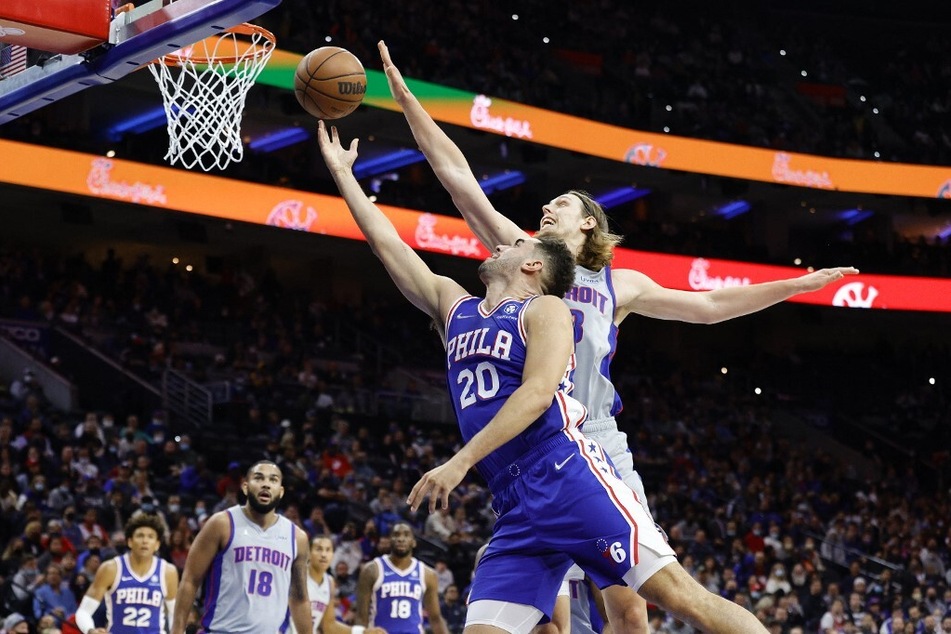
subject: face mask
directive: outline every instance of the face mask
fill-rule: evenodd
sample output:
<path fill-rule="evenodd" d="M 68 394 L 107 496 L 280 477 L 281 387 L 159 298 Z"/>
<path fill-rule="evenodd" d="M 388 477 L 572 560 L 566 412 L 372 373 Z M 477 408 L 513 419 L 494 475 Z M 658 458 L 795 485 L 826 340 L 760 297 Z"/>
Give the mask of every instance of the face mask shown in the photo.
<path fill-rule="evenodd" d="M 164 442 L 164 435 L 162 434 L 154 434 L 153 437 L 153 441 L 156 443 L 160 443 Z"/>
<path fill-rule="evenodd" d="M 34 487 L 36 491 L 40 492 L 44 490 L 46 486 L 42 483 L 37 483 Z"/>
<path fill-rule="evenodd" d="M 190 445 L 187 443 L 180 443 L 180 445 L 179 446 L 182 451 L 186 451 L 190 449 Z"/>
<path fill-rule="evenodd" d="M 168 509 L 170 513 L 175 514 L 179 513 L 180 509 L 180 505 L 176 504 L 168 504 Z"/>
<path fill-rule="evenodd" d="M 114 421 L 111 419 L 106 418 L 108 419 L 103 419 L 102 423 L 103 427 L 108 428 L 112 428 L 114 425 Z"/>

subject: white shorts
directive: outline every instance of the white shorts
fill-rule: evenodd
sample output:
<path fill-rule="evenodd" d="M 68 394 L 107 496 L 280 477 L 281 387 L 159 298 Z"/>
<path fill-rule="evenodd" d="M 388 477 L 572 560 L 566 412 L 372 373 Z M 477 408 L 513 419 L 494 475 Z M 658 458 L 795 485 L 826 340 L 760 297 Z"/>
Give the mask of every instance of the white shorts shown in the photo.
<path fill-rule="evenodd" d="M 638 500 L 650 518 L 654 522 L 653 514 L 648 504 L 647 497 L 641 477 L 634 468 L 633 456 L 627 441 L 627 435 L 618 429 L 616 420 L 612 418 L 607 419 L 587 421 L 582 425 L 582 433 L 587 437 L 594 439 L 600 444 L 611 459 L 619 476 L 634 492 Z"/>
<path fill-rule="evenodd" d="M 468 605 L 467 609 L 465 627 L 472 625 L 486 625 L 495 627 L 514 634 L 528 634 L 537 625 L 544 615 L 542 611 L 534 606 L 493 600 L 478 600 Z"/>

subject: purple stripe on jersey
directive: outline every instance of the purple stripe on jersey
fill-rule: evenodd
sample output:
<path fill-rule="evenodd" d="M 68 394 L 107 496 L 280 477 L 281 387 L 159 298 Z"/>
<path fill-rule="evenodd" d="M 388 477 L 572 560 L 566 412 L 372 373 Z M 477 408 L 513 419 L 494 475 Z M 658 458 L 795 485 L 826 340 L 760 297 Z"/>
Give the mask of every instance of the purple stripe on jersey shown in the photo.
<path fill-rule="evenodd" d="M 617 345 L 618 328 L 613 320 L 615 315 L 611 314 L 611 324 L 610 340 L 611 352 L 603 360 L 599 369 L 601 374 L 610 381 L 610 364 L 616 351 Z M 611 297 L 612 306 L 616 312 L 617 309 L 617 302 L 616 295 L 613 284 L 612 266 L 605 266 L 606 273 L 605 278 L 606 284 Z M 610 412 L 611 416 L 615 416 L 621 412 L 623 407 L 620 397 L 615 389 L 614 401 Z"/>
<path fill-rule="evenodd" d="M 297 542 L 297 538 L 296 533 L 297 529 L 296 524 L 292 523 L 290 524 L 291 530 L 292 568 L 292 580 L 293 578 L 293 567 L 296 560 Z M 289 629 L 291 613 L 289 607 L 288 609 L 285 618 L 279 629 L 280 634 L 284 634 Z"/>
<path fill-rule="evenodd" d="M 220 589 L 220 585 L 224 555 L 230 547 L 233 541 L 235 532 L 234 519 L 230 512 L 226 512 L 229 521 L 230 529 L 229 539 L 225 547 L 214 558 L 211 568 L 206 577 L 204 585 L 205 609 L 201 622 L 203 629 L 207 629 L 213 620 L 217 604 L 218 593 Z"/>

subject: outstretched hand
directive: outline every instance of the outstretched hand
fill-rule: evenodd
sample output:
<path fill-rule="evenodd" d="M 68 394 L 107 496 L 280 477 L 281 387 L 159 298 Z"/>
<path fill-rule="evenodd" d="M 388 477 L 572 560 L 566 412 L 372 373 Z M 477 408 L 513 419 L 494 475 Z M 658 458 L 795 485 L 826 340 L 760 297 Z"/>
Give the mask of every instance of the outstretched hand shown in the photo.
<path fill-rule="evenodd" d="M 804 275 L 799 278 L 800 283 L 803 287 L 801 292 L 810 292 L 818 290 L 833 282 L 837 281 L 848 275 L 855 275 L 859 273 L 859 270 L 853 267 L 835 267 L 823 269 Z"/>
<path fill-rule="evenodd" d="M 438 500 L 440 504 L 439 508 L 449 509 L 449 496 L 453 489 L 460 483 L 469 470 L 454 458 L 445 463 L 425 473 L 415 485 L 408 496 L 407 501 L 413 512 L 417 511 L 425 498 L 429 496 L 429 513 L 435 512 Z"/>
<path fill-rule="evenodd" d="M 333 173 L 337 171 L 350 171 L 358 155 L 358 139 L 354 138 L 347 150 L 341 144 L 336 126 L 332 126 L 329 136 L 324 121 L 320 120 L 318 124 L 318 142 L 322 155 L 329 170 Z"/>
<path fill-rule="evenodd" d="M 378 44 L 378 48 L 380 53 L 391 94 L 396 102 L 402 106 L 412 95 L 399 70 L 392 62 L 388 49 L 385 43 L 381 40 Z"/>

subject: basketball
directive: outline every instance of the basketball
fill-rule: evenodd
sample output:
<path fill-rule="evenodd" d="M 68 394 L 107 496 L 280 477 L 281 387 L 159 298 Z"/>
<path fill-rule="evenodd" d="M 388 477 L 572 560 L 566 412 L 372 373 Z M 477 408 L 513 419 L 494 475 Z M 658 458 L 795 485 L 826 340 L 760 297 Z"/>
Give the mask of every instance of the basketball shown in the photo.
<path fill-rule="evenodd" d="M 358 58 L 344 48 L 328 46 L 313 50 L 302 58 L 297 67 L 295 74 L 295 96 L 303 108 L 312 116 L 322 119 L 338 119 L 351 113 L 362 101 L 366 91 L 366 76 L 364 68 Z"/>

